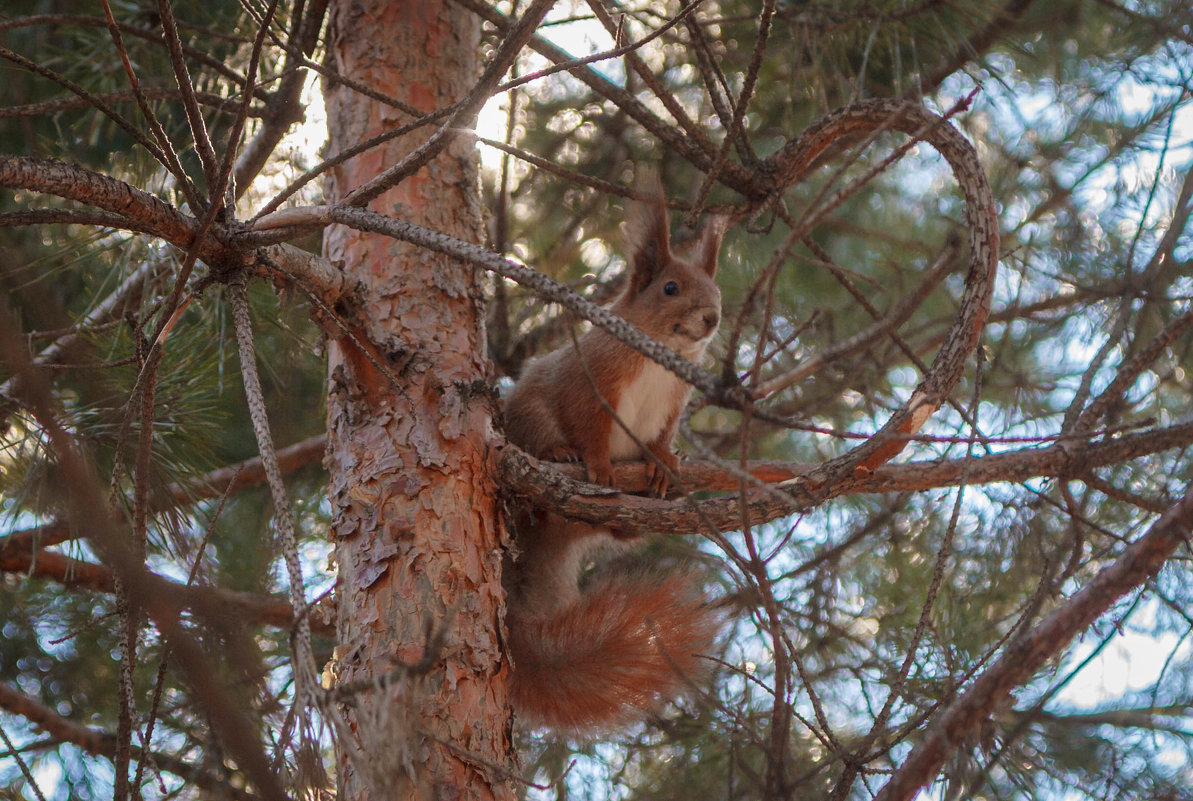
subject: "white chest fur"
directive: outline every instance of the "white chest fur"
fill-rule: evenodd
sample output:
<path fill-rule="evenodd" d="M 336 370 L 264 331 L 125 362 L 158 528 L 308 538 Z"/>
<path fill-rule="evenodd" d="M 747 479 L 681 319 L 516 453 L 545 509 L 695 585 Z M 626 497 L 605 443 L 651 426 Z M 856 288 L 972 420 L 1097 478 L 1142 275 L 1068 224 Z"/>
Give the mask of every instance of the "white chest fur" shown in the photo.
<path fill-rule="evenodd" d="M 643 444 L 653 441 L 662 431 L 672 411 L 687 398 L 688 385 L 668 370 L 648 359 L 644 359 L 641 370 L 622 391 L 616 407 L 617 416 Z M 614 420 L 610 438 L 610 455 L 612 459 L 629 459 L 638 457 L 640 453 L 638 446 Z"/>

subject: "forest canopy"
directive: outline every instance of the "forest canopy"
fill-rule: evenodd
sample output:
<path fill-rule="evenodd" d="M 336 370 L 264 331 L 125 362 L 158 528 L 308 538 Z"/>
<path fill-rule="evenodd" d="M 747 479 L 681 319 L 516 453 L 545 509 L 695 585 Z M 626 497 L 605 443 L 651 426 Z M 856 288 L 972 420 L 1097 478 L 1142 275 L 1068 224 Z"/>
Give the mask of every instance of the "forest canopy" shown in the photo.
<path fill-rule="evenodd" d="M 217 0 L 173 6 L 168 0 L 6 0 L 0 17 L 0 719 L 0 796 L 40 799 L 372 797 L 668 799 L 715 798 L 1188 799 L 1193 785 L 1193 333 L 1193 10 L 1181 0 L 750 2 Z M 638 725 L 578 738 L 520 725 L 509 709 L 503 565 L 518 504 L 647 536 L 627 561 L 648 575 L 688 572 L 722 623 L 707 678 Z M 504 440 L 502 398 L 529 363 L 596 325 L 695 385 L 676 438 L 682 460 L 667 498 L 650 497 L 647 464 L 616 463 L 615 492 L 586 484 L 585 466 L 536 460 Z M 655 172 L 681 249 L 716 214 L 728 220 L 720 261 L 721 327 L 702 363 L 675 358 L 601 310 L 626 285 L 625 218 Z"/>

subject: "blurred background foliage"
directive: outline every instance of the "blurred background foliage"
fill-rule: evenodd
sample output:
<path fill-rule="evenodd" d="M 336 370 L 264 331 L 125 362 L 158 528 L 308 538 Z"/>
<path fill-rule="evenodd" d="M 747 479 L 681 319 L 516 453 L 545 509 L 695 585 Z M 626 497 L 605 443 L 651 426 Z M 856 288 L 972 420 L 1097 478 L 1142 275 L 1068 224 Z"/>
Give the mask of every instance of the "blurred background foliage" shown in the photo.
<path fill-rule="evenodd" d="M 941 112 L 976 90 L 971 108 L 952 119 L 976 145 L 997 199 L 1003 235 L 1001 269 L 981 357 L 904 459 L 961 458 L 977 425 L 976 455 L 1029 447 L 1071 426 L 1071 410 L 1182 310 L 1193 295 L 1193 243 L 1185 226 L 1193 124 L 1193 12 L 1185 2 L 845 1 L 778 2 L 735 162 L 751 168 L 828 111 L 859 97 L 914 98 Z M 612 742 L 573 743 L 530 732 L 523 739 L 526 775 L 538 782 L 565 781 L 532 797 L 662 799 L 759 798 L 777 758 L 794 797 L 829 797 L 843 770 L 842 756 L 861 746 L 860 779 L 837 798 L 869 798 L 915 742 L 915 729 L 1007 640 L 1104 566 L 1189 484 L 1187 444 L 1099 470 L 1087 481 L 1032 480 L 925 492 L 850 496 L 752 531 L 764 573 L 748 577 L 719 544 L 690 538 L 685 556 L 706 563 L 710 586 L 733 620 L 715 687 Z M 1187 548 L 1153 581 L 1120 603 L 1021 691 L 950 762 L 930 798 L 1193 798 L 1192 593 Z M 961 198 L 943 160 L 923 144 L 847 199 L 809 234 L 823 255 L 796 248 L 754 303 L 750 290 L 789 230 L 781 216 L 807 213 L 838 169 L 846 180 L 865 174 L 903 140 L 882 135 L 850 164 L 838 153 L 784 195 L 780 214 L 763 214 L 729 233 L 721 269 L 726 324 L 713 356 L 744 376 L 761 350 L 767 372 L 796 366 L 874 322 L 859 296 L 882 314 L 918 283 L 962 218 Z M 566 71 L 494 99 L 478 131 L 557 165 L 549 171 L 481 145 L 492 246 L 601 299 L 616 282 L 623 198 L 570 181 L 571 173 L 629 186 L 635 164 L 655 164 L 677 209 L 697 201 L 704 174 Z M 146 236 L 79 225 L 0 226 L 0 277 L 8 306 L 36 353 L 147 263 L 161 267 L 114 320 L 84 332 L 54 375 L 54 394 L 103 476 L 136 460 L 136 419 L 122 428 L 144 346 L 181 255 Z M 59 77 L 5 57 L 0 95 L 0 152 L 67 160 L 130 182 L 181 208 L 186 199 L 157 163 L 108 117 L 73 99 L 65 80 L 99 96 L 128 87 L 99 9 L 55 0 L 8 0 L 0 14 L 0 45 Z M 898 342 L 890 337 L 834 360 L 758 407 L 787 425 L 751 420 L 708 406 L 693 413 L 688 453 L 818 462 L 849 449 L 913 391 L 921 373 Z M 0 680 L 76 723 L 114 730 L 117 634 L 113 596 L 7 570 L 0 579 Z M 207 287 L 172 332 L 159 373 L 152 465 L 155 492 L 255 455 L 228 316 L 217 288 Z M 148 563 L 181 582 L 198 559 L 202 584 L 267 594 L 284 590 L 265 491 L 252 488 L 154 515 Z M 648 70 L 715 143 L 725 131 L 702 77 L 701 58 L 737 96 L 758 38 L 758 3 L 712 0 L 638 54 Z M 275 438 L 283 446 L 323 432 L 325 367 L 309 301 L 258 284 L 251 294 L 260 362 Z M 256 4 L 214 0 L 177 8 L 189 66 L 214 141 L 226 139 L 256 23 Z M 0 473 L 1 536 L 58 521 L 62 494 L 37 432 L 19 407 L 7 403 Z M 285 631 L 247 624 L 223 639 L 204 630 L 208 649 L 256 656 L 229 662 L 229 681 L 276 737 L 290 689 Z M 494 283 L 488 330 L 496 384 L 516 375 L 526 357 L 565 341 L 558 311 L 518 287 Z M 1 712 L 0 723 L 52 798 L 102 799 L 111 793 L 111 765 Z M 1189 421 L 1193 339 L 1177 340 L 1133 385 L 1111 422 L 1131 430 Z M 231 771 L 185 687 L 168 671 L 153 746 L 221 776 Z M 144 86 L 167 93 L 175 84 L 154 2 L 111 3 Z M 332 584 L 318 463 L 290 474 L 313 596 Z M 956 310 L 961 275 L 946 278 L 897 332 L 909 352 L 929 362 Z M 559 2 L 539 34 L 579 57 L 615 43 L 585 3 Z M 301 140 L 287 140 L 237 209 L 244 218 L 322 155 Z M 180 103 L 164 94 L 152 102 L 193 181 L 204 184 Z M 631 39 L 670 20 L 678 3 L 605 3 Z M 668 120 L 663 104 L 621 58 L 592 66 Z M 34 797 L 9 752 L 0 752 L 0 794 Z M 150 631 L 137 669 L 147 704 L 162 652 Z M 796 719 L 779 755 L 771 740 L 777 686 Z M 5 190 L 0 213 L 69 204 Z M 260 109 L 284 57 L 275 43 L 265 49 Z M 144 793 L 205 797 L 166 773 Z M 75 528 L 49 550 L 94 559 Z M 925 617 L 921 609 L 947 544 L 939 599 Z M 781 630 L 794 663 L 775 661 L 774 632 Z M 135 106 L 125 97 L 107 102 L 141 128 Z M 780 619 L 767 619 L 760 584 L 779 603 Z M 718 184 L 710 203 L 737 203 L 742 197 Z M 528 53 L 517 65 L 523 75 L 549 63 Z M 282 4 L 276 30 L 285 31 L 293 4 Z M 725 351 L 740 317 L 740 348 Z M 724 547 L 746 551 L 740 531 Z M 317 90 L 307 119 L 319 124 Z M 659 559 L 686 548 L 668 541 Z M 302 196 L 318 202 L 318 180 Z"/>

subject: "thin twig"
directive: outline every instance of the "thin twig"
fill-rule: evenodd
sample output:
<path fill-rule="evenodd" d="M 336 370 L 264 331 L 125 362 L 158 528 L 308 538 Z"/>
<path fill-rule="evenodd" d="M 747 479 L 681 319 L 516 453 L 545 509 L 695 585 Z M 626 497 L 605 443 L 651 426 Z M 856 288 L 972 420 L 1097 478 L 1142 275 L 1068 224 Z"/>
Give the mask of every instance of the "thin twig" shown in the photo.
<path fill-rule="evenodd" d="M 173 65 L 177 87 L 182 95 L 183 105 L 191 131 L 192 139 L 206 175 L 208 194 L 207 200 L 213 205 L 219 204 L 219 195 L 212 195 L 211 191 L 216 183 L 216 167 L 217 161 L 195 93 L 195 87 L 190 77 L 170 0 L 157 0 L 157 6 L 165 42 Z M 251 94 L 251 85 L 246 84 L 246 95 Z"/>
<path fill-rule="evenodd" d="M 754 88 L 762 63 L 775 9 L 775 0 L 764 0 L 758 23 L 758 32 L 752 56 L 746 72 L 742 88 L 734 108 L 730 126 L 700 187 L 688 218 L 688 225 L 694 225 L 697 216 L 703 208 L 713 184 L 721 172 L 733 143 L 741 140 L 741 136 L 746 109 L 753 95 Z"/>

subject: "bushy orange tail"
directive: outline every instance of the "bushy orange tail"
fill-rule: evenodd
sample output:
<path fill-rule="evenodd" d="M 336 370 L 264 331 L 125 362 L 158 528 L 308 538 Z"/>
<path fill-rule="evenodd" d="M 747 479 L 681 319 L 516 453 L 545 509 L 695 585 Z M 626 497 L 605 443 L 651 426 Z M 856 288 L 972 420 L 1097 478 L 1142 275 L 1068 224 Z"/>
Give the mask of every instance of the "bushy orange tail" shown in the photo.
<path fill-rule="evenodd" d="M 643 719 L 707 674 L 709 663 L 697 655 L 709 652 L 718 627 L 717 616 L 707 609 L 704 599 L 692 589 L 696 582 L 681 574 L 661 578 L 647 574 L 636 576 L 609 576 L 598 580 L 577 602 L 546 618 L 527 616 L 514 607 L 507 620 L 514 665 L 510 699 L 522 722 L 567 733 L 593 734 L 614 729 Z"/>

